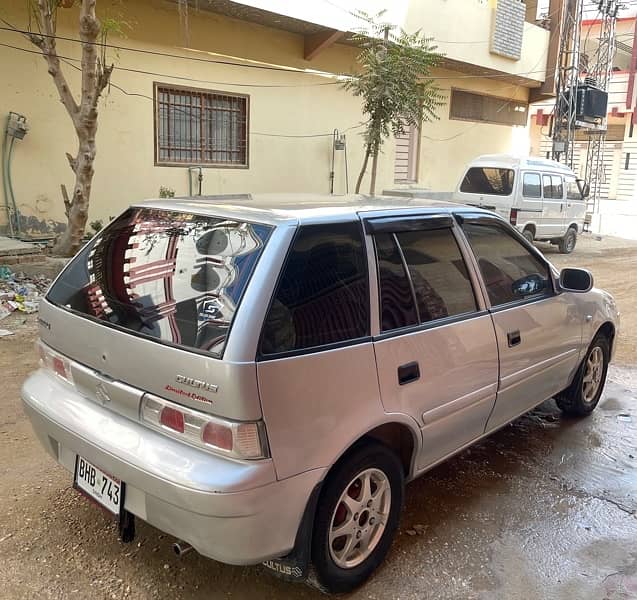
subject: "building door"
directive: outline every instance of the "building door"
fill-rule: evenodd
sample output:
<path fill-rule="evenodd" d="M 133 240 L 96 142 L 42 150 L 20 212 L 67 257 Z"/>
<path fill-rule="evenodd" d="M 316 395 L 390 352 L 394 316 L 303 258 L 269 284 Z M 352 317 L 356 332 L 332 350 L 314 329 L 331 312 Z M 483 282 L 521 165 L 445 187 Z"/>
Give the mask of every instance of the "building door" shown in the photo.
<path fill-rule="evenodd" d="M 395 170 L 394 179 L 395 183 L 413 183 L 417 181 L 418 177 L 418 164 L 420 129 L 417 127 L 405 124 L 404 127 L 404 134 L 396 137 L 396 151 L 394 172 Z"/>

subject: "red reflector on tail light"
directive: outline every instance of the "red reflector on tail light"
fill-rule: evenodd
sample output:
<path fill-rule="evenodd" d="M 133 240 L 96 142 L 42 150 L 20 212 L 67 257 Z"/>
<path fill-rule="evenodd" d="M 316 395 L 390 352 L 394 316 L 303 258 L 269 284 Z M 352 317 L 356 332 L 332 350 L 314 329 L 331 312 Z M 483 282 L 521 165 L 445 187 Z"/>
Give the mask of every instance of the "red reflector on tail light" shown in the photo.
<path fill-rule="evenodd" d="M 162 425 L 180 433 L 184 433 L 184 417 L 183 413 L 175 409 L 169 407 L 165 407 L 161 410 L 160 421 Z"/>
<path fill-rule="evenodd" d="M 233 449 L 233 434 L 231 429 L 223 425 L 211 422 L 206 424 L 206 425 L 202 433 L 202 440 L 206 443 L 219 448 L 230 451 Z"/>
<path fill-rule="evenodd" d="M 67 379 L 67 375 L 65 366 L 63 360 L 58 357 L 54 356 L 52 360 L 53 368 L 56 373 L 62 378 Z"/>
<path fill-rule="evenodd" d="M 518 210 L 519 209 L 512 208 L 510 211 L 510 224 L 515 225 L 517 224 Z"/>

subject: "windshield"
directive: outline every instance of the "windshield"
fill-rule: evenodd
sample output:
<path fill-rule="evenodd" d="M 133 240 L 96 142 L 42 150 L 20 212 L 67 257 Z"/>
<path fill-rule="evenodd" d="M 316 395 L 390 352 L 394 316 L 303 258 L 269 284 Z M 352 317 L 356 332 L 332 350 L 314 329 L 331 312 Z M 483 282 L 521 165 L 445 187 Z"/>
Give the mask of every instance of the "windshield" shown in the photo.
<path fill-rule="evenodd" d="M 179 212 L 148 208 L 133 208 L 125 212 L 85 246 L 51 288 L 47 296 L 48 300 L 80 314 L 132 332 L 168 343 L 211 353 L 217 357 L 222 354 L 233 318 L 256 263 L 272 230 L 271 226 Z"/>

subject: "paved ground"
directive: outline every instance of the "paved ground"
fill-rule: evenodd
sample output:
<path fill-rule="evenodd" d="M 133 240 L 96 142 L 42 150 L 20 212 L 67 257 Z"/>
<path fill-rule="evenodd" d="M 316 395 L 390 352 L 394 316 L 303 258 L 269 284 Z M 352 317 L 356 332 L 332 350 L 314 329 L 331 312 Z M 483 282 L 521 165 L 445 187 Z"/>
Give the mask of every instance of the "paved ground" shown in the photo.
<path fill-rule="evenodd" d="M 563 419 L 552 401 L 409 485 L 400 533 L 387 561 L 370 582 L 349 597 L 356 600 L 397 598 L 534 600 L 557 599 L 626 600 L 637 596 L 637 369 L 629 366 L 637 364 L 637 244 L 614 240 L 585 240 L 571 257 L 561 257 L 542 247 L 556 263 L 589 266 L 594 272 L 598 283 L 615 293 L 622 311 L 623 327 L 616 365 L 599 409 L 588 420 Z M 2 390 L 0 409 L 0 598 L 92 598 L 275 599 L 316 599 L 324 597 L 307 587 L 283 583 L 259 568 L 241 568 L 218 564 L 191 553 L 179 560 L 170 551 L 171 538 L 142 523 L 135 544 L 119 545 L 111 520 L 70 489 L 70 476 L 46 457 L 33 436 L 18 402 L 19 387 L 26 373 L 35 367 L 35 319 L 12 316 L 1 323 L 18 333 L 0 340 L 0 367 Z M 416 524 L 423 535 L 407 535 Z"/>

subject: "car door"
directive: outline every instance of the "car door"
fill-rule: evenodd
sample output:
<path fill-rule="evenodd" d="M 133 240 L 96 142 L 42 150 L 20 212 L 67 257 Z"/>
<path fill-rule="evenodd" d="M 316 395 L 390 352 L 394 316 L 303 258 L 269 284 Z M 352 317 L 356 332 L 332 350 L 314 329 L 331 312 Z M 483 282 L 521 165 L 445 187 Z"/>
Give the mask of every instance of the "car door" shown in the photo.
<path fill-rule="evenodd" d="M 544 173 L 542 177 L 543 181 L 543 197 L 542 230 L 541 237 L 546 238 L 555 238 L 563 236 L 564 232 L 564 213 L 563 186 L 561 176 L 548 174 Z"/>
<path fill-rule="evenodd" d="M 487 426 L 488 431 L 499 427 L 552 396 L 566 387 L 579 363 L 582 337 L 582 324 L 575 307 L 566 294 L 556 293 L 551 267 L 538 251 L 528 244 L 506 224 L 495 218 L 482 216 L 475 218 L 464 218 L 462 228 L 472 249 L 481 274 L 495 328 L 499 352 L 500 366 L 497 400 Z"/>
<path fill-rule="evenodd" d="M 566 191 L 566 203 L 564 228 L 566 229 L 570 224 L 575 223 L 581 228 L 585 218 L 586 208 L 586 204 L 577 181 L 575 177 L 569 175 L 564 178 Z"/>
<path fill-rule="evenodd" d="M 412 216 L 365 219 L 378 288 L 377 322 L 374 343 L 382 402 L 386 411 L 408 414 L 417 420 L 422 430 L 424 447 L 417 458 L 416 469 L 421 471 L 482 435 L 489 415 L 494 405 L 498 370 L 497 346 L 493 326 L 480 292 L 476 294 L 477 276 L 467 267 L 466 256 L 469 252 L 457 242 L 460 234 L 450 216 Z"/>
<path fill-rule="evenodd" d="M 540 173 L 527 171 L 522 173 L 522 183 L 521 196 L 518 205 L 517 224 L 522 231 L 527 223 L 535 225 L 535 236 L 541 235 L 543 205 L 542 190 L 542 182 Z"/>

